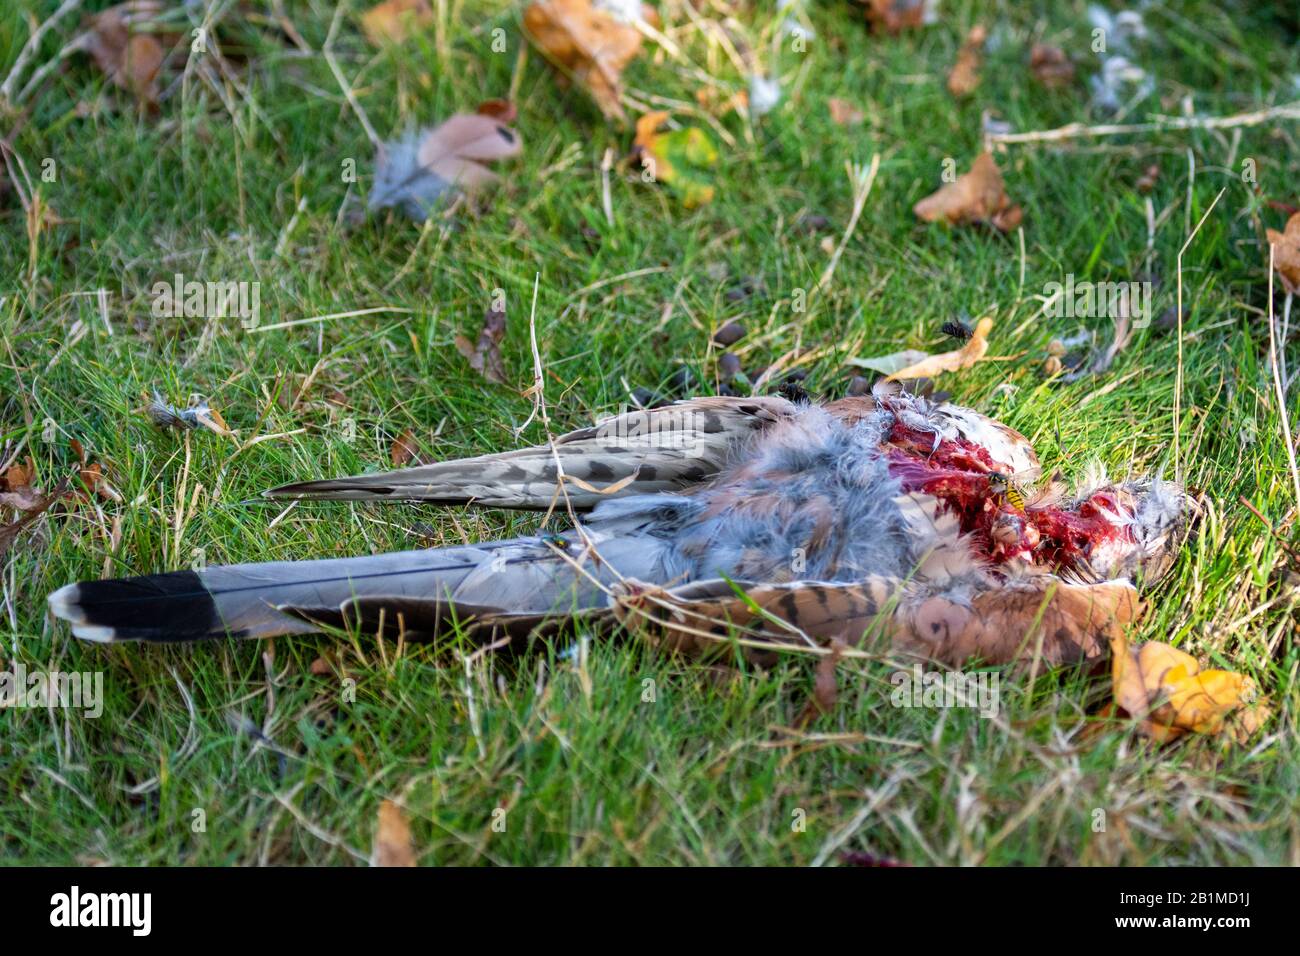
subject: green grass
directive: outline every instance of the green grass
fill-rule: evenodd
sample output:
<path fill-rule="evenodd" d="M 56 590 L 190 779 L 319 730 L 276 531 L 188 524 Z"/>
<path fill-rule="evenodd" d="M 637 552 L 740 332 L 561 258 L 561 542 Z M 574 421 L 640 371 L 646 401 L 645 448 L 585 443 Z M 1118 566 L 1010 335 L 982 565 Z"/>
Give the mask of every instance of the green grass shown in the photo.
<path fill-rule="evenodd" d="M 687 212 L 667 190 L 620 169 L 611 176 L 612 225 L 601 210 L 601 155 L 632 143 L 521 42 L 515 7 L 452 2 L 443 29 L 376 54 L 345 16 L 335 49 L 372 123 L 386 136 L 516 90 L 525 151 L 489 204 L 428 232 L 394 215 L 347 227 L 342 162 L 355 158 L 364 192 L 372 149 L 322 57 L 280 42 L 266 3 L 217 27 L 249 97 L 191 74 L 146 118 L 77 56 L 3 126 L 61 223 L 31 242 L 13 191 L 0 198 L 0 446 L 25 442 L 45 486 L 74 471 L 73 437 L 102 465 L 125 501 L 56 511 L 32 528 L 0 565 L 0 657 L 34 668 L 105 672 L 104 715 L 10 708 L 0 714 L 0 859 L 28 863 L 349 863 L 368 854 L 379 800 L 391 796 L 408 806 L 422 863 L 806 864 L 854 848 L 919 864 L 1252 864 L 1300 862 L 1295 566 L 1238 498 L 1242 495 L 1295 545 L 1297 514 L 1267 362 L 1266 253 L 1261 230 L 1286 218 L 1264 200 L 1296 203 L 1300 129 L 1294 121 L 1221 132 L 1191 131 L 1012 148 L 999 158 L 1011 197 L 1025 207 L 1024 238 L 920 225 L 909 209 L 937 185 L 945 156 L 964 170 L 979 148 L 981 110 L 991 107 L 1020 131 L 1090 119 L 1085 88 L 1044 94 L 1021 64 L 1030 39 L 1062 45 L 1092 73 L 1084 3 L 943 3 L 940 23 L 902 38 L 873 37 L 849 4 L 816 3 L 809 52 L 781 54 L 786 100 L 756 127 L 727 115 L 714 203 Z M 938 326 L 960 312 L 994 315 L 993 361 L 941 380 L 938 387 L 1024 431 L 1046 465 L 1076 477 L 1091 457 L 1121 471 L 1171 470 L 1176 337 L 1147 328 L 1101 378 L 1068 384 L 1042 376 L 1046 344 L 1081 323 L 1035 317 L 1046 281 L 1156 276 L 1169 305 L 1179 248 L 1221 189 L 1227 191 L 1182 259 L 1187 328 L 1181 445 L 1187 479 L 1217 502 L 1200 538 L 1188 546 L 1134 637 L 1164 641 L 1256 678 L 1276 709 L 1265 733 L 1246 746 L 1204 737 L 1158 748 L 1114 720 L 1097 725 L 1109 683 L 1072 672 L 1003 679 L 1003 716 L 890 706 L 887 661 L 841 666 L 839 707 L 800 735 L 787 731 L 812 687 L 811 666 L 799 659 L 728 681 L 627 640 L 590 642 L 584 661 L 544 646 L 517 660 L 482 660 L 467 680 L 460 652 L 327 637 L 169 647 L 82 645 L 45 617 L 44 595 L 69 581 L 216 563 L 368 552 L 495 537 L 536 527 L 537 517 L 426 508 L 248 504 L 266 486 L 386 466 L 392 439 L 408 428 L 439 459 L 508 448 L 531 409 L 528 301 L 538 272 L 537 332 L 555 428 L 579 426 L 627 401 L 627 386 L 661 388 L 683 362 L 716 387 L 712 328 L 737 318 L 750 328 L 737 351 L 753 371 L 798 348 L 815 394 L 843 394 L 849 357 L 945 347 Z M 1138 59 L 1156 71 L 1159 95 L 1137 112 L 1229 114 L 1295 99 L 1296 31 L 1261 4 L 1154 3 L 1146 16 L 1154 37 Z M 151 318 L 149 289 L 178 271 L 194 279 L 260 281 L 263 324 L 379 306 L 406 309 L 252 334 L 221 320 Z M 829 257 L 795 222 L 802 213 L 827 216 L 837 242 L 852 206 L 844 164 L 881 155 L 878 179 L 829 289 L 792 313 L 795 289 L 812 290 Z M 453 335 L 475 337 L 494 288 L 507 291 L 509 388 L 484 384 L 453 349 Z M 174 401 L 204 393 L 239 436 L 156 431 L 140 411 L 155 386 Z M 955 103 L 943 80 L 976 10 L 1003 37 L 973 98 Z M 645 51 L 626 73 L 633 94 L 695 103 L 696 79 Z M 672 4 L 663 13 L 688 58 L 716 74 L 725 97 L 746 81 Z M 324 42 L 331 4 L 285 5 L 313 52 Z M 28 36 L 23 9 L 0 12 L 0 74 Z M 1152 200 L 1159 224 L 1148 264 L 1145 203 L 1132 184 L 1150 163 L 1162 169 Z M 869 118 L 851 131 L 829 121 L 827 97 L 853 99 Z M 755 50 L 772 6 L 731 11 Z M 259 726 L 282 757 L 231 723 L 234 714 Z M 67 24 L 48 37 L 36 62 L 51 58 L 69 37 Z M 749 275 L 763 287 L 739 302 L 725 293 Z M 1245 157 L 1257 161 L 1260 195 L 1238 175 Z M 108 289 L 110 336 L 91 291 Z M 490 52 L 493 28 L 507 31 L 508 52 Z M 44 158 L 56 160 L 57 181 L 38 182 Z M 732 8 L 698 3 L 708 19 Z"/>

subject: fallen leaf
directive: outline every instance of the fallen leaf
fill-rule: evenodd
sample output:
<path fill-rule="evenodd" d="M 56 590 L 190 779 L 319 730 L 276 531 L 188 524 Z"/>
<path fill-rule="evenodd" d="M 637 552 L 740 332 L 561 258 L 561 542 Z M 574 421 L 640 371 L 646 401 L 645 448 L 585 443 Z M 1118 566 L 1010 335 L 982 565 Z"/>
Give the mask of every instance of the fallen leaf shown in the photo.
<path fill-rule="evenodd" d="M 876 32 L 885 32 L 896 35 L 906 29 L 918 28 L 934 21 L 934 0 L 866 0 L 866 17 Z"/>
<path fill-rule="evenodd" d="M 524 29 L 529 38 L 550 61 L 588 90 L 605 117 L 623 120 L 626 115 L 621 104 L 621 72 L 639 51 L 642 40 L 639 30 L 606 11 L 594 8 L 589 0 L 539 0 L 524 10 Z M 649 7 L 641 7 L 642 19 L 656 21 L 658 16 Z"/>
<path fill-rule="evenodd" d="M 387 43 L 400 43 L 414 32 L 427 27 L 434 22 L 434 16 L 428 0 L 385 0 L 361 14 L 361 26 L 368 39 L 377 47 Z"/>
<path fill-rule="evenodd" d="M 929 353 L 919 350 L 910 349 L 881 356 L 866 358 L 850 358 L 847 364 L 879 373 L 886 376 L 907 368 L 929 357 Z"/>
<path fill-rule="evenodd" d="M 947 85 L 950 92 L 955 96 L 968 96 L 978 87 L 980 80 L 978 71 L 982 63 L 982 53 L 984 44 L 987 38 L 987 30 L 981 25 L 977 25 L 971 29 L 959 51 L 956 62 L 948 76 Z"/>
<path fill-rule="evenodd" d="M 412 461 L 419 462 L 419 450 L 413 430 L 408 428 L 401 433 L 393 442 L 390 451 L 390 457 L 393 467 L 401 467 Z"/>
<path fill-rule="evenodd" d="M 865 116 L 864 112 L 856 107 L 846 100 L 832 97 L 827 101 L 832 120 L 839 125 L 847 127 L 859 125 L 864 122 Z"/>
<path fill-rule="evenodd" d="M 1005 233 L 1015 229 L 1022 220 L 1021 206 L 1012 204 L 1005 191 L 1002 175 L 991 155 L 986 152 L 976 158 L 969 171 L 915 204 L 913 211 L 916 216 L 926 222 L 945 220 L 953 224 L 986 223 Z"/>
<path fill-rule="evenodd" d="M 105 500 L 121 502 L 122 497 L 107 481 L 103 474 L 100 464 L 96 462 L 79 468 L 79 477 L 87 495 L 96 495 Z"/>
<path fill-rule="evenodd" d="M 1112 677 L 1115 702 L 1128 715 L 1140 721 L 1140 730 L 1162 744 L 1190 731 L 1215 735 L 1229 728 L 1240 740 L 1248 737 L 1264 724 L 1269 714 L 1267 706 L 1259 700 L 1252 680 L 1247 676 L 1223 670 L 1202 670 L 1198 661 L 1189 654 L 1158 641 L 1130 646 L 1120 636 L 1112 640 Z"/>
<path fill-rule="evenodd" d="M 1290 294 L 1300 292 L 1300 213 L 1296 213 L 1289 218 L 1282 233 L 1270 228 L 1266 230 L 1269 243 L 1274 246 L 1273 259 L 1274 268 L 1282 279 L 1284 289 Z"/>
<path fill-rule="evenodd" d="M 987 337 L 992 328 L 993 320 L 987 316 L 978 321 L 969 339 L 960 349 L 932 355 L 914 350 L 910 350 L 874 359 L 850 359 L 848 364 L 880 372 L 892 380 L 931 378 L 943 372 L 952 372 L 971 367 L 984 358 L 988 348 Z"/>
<path fill-rule="evenodd" d="M 1075 76 L 1075 66 L 1064 51 L 1057 47 L 1043 44 L 1036 44 L 1031 48 L 1030 61 L 1030 70 L 1037 82 L 1050 89 L 1056 89 L 1071 85 Z"/>
<path fill-rule="evenodd" d="M 410 827 L 401 809 L 397 804 L 390 800 L 384 799 L 379 806 L 377 829 L 370 862 L 371 866 L 380 867 L 412 867 L 416 865 Z"/>
<path fill-rule="evenodd" d="M 381 145 L 378 154 L 374 181 L 368 202 L 369 209 L 398 207 L 414 220 L 422 222 L 455 189 L 471 192 L 497 182 L 499 178 L 481 163 L 517 156 L 523 146 L 516 131 L 487 115 L 456 114 L 438 126 Z"/>
<path fill-rule="evenodd" d="M 648 172 L 653 180 L 667 183 L 681 198 L 684 206 L 690 210 L 713 200 L 715 188 L 705 176 L 705 171 L 714 166 L 718 158 L 717 150 L 706 133 L 698 128 L 689 128 L 660 133 L 659 129 L 669 118 L 668 112 L 659 111 L 645 114 L 637 121 L 634 145 L 641 160 L 642 168 Z"/>
<path fill-rule="evenodd" d="M 15 490 L 19 488 L 29 486 L 35 475 L 34 463 L 31 457 L 27 456 L 24 462 L 13 462 L 0 476 L 0 490 Z"/>
<path fill-rule="evenodd" d="M 164 58 L 164 48 L 158 36 L 143 30 L 143 26 L 162 11 L 162 4 L 154 0 L 129 0 L 87 18 L 85 31 L 74 41 L 76 47 L 88 53 L 102 72 L 118 87 L 130 93 L 143 103 L 151 105 L 158 101 L 158 77 Z"/>
<path fill-rule="evenodd" d="M 0 475 L 0 507 L 11 508 L 21 513 L 25 513 L 39 507 L 43 498 L 42 494 L 30 484 L 36 475 L 32 458 L 28 456 L 24 463 L 14 462 Z"/>
<path fill-rule="evenodd" d="M 17 503 L 0 500 L 0 506 L 14 507 L 21 515 L 13 522 L 0 526 L 0 562 L 4 559 L 22 531 L 35 521 L 57 501 L 67 493 L 68 487 L 66 478 L 48 495 L 36 492 L 34 498 L 30 499 L 23 495 L 23 507 L 19 507 Z M 0 495 L 1 500 L 6 495 Z"/>
<path fill-rule="evenodd" d="M 476 343 L 472 345 L 467 338 L 458 334 L 453 339 L 459 353 L 467 360 L 471 367 L 489 381 L 498 384 L 508 384 L 499 348 L 506 331 L 506 316 L 504 311 L 490 309 L 485 315 L 482 327 Z"/>

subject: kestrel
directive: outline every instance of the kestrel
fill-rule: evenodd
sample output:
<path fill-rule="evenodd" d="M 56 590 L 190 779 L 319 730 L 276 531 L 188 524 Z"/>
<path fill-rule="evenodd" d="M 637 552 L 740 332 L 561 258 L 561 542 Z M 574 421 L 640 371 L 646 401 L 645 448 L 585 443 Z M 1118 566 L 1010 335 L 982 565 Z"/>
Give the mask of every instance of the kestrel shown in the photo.
<path fill-rule="evenodd" d="M 549 511 L 573 517 L 567 530 L 478 544 L 359 557 L 239 565 L 70 584 L 49 596 L 50 609 L 84 640 L 162 642 L 307 633 L 330 625 L 426 641 L 457 628 L 482 637 L 521 637 L 570 621 L 627 624 L 681 652 L 701 655 L 723 649 L 737 632 L 777 642 L 890 640 L 895 651 L 956 665 L 973 658 L 1000 664 L 1031 653 L 1048 664 L 1097 659 L 1141 607 L 1136 591 L 1166 574 L 1198 508 L 1181 487 L 1154 478 L 1113 482 L 1096 475 L 1068 497 L 1058 477 L 1035 487 L 1040 471 L 1036 454 L 1022 434 L 970 409 L 911 396 L 895 386 L 880 386 L 872 394 L 819 405 L 777 397 L 696 399 L 615 416 L 531 448 L 380 473 L 291 484 L 265 493 L 272 498 L 423 501 L 437 504 Z"/>

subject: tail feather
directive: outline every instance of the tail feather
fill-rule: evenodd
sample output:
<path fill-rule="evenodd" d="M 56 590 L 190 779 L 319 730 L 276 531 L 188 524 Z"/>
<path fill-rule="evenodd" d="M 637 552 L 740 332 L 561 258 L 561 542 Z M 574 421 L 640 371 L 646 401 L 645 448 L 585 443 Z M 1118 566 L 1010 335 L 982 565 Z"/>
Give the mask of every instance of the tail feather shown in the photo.
<path fill-rule="evenodd" d="M 587 532 L 601 559 L 584 556 L 583 542 L 576 533 L 521 538 L 479 545 L 324 560 L 237 565 L 67 585 L 49 596 L 48 605 L 55 617 L 70 622 L 76 637 L 103 643 L 122 641 L 174 642 L 231 636 L 252 638 L 314 632 L 324 625 L 392 626 L 428 637 L 468 618 L 518 623 L 550 616 L 566 617 L 605 606 L 605 588 L 624 575 L 657 582 L 679 570 L 667 560 L 671 548 L 651 535 Z"/>

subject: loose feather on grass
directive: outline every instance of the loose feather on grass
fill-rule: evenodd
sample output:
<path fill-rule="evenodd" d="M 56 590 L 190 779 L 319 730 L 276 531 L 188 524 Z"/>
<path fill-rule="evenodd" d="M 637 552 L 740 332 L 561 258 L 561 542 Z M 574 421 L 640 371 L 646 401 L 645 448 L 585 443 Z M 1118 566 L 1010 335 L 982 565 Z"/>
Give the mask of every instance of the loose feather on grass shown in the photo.
<path fill-rule="evenodd" d="M 457 114 L 438 126 L 411 133 L 381 145 L 376 162 L 375 178 L 368 203 L 370 210 L 397 207 L 415 221 L 422 222 L 457 189 L 470 192 L 495 183 L 499 177 L 481 164 L 518 155 L 523 147 L 516 131 L 487 115 Z"/>

